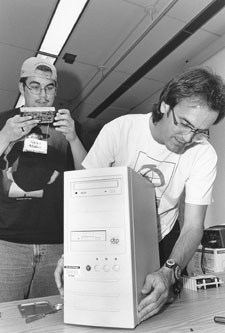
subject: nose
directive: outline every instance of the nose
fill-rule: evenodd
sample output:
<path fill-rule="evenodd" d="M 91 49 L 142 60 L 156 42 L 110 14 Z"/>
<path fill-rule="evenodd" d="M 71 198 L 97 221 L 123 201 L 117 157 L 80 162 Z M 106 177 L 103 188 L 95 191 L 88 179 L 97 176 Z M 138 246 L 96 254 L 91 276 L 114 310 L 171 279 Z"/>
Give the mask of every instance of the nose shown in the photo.
<path fill-rule="evenodd" d="M 40 96 L 44 96 L 42 95 L 46 96 L 46 89 L 45 88 L 41 88 L 40 95 Z"/>
<path fill-rule="evenodd" d="M 191 132 L 187 134 L 183 134 L 183 140 L 185 143 L 189 143 L 193 142 L 193 141 L 195 134 L 194 132 Z"/>

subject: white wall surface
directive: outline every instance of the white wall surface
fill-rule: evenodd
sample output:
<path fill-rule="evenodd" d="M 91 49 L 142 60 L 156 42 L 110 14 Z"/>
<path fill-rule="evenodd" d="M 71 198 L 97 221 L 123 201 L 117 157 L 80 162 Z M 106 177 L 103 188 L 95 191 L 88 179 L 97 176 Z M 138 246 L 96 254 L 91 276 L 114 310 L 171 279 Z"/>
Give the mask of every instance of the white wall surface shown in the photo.
<path fill-rule="evenodd" d="M 205 223 L 205 227 L 220 224 L 225 224 L 225 118 L 220 123 L 214 126 L 210 130 L 210 141 L 216 150 L 218 155 L 218 171 L 216 180 L 214 185 L 214 189 L 213 193 L 214 201 L 208 208 Z M 215 55 L 201 65 L 210 67 L 213 71 L 222 76 L 225 81 L 225 48 Z"/>

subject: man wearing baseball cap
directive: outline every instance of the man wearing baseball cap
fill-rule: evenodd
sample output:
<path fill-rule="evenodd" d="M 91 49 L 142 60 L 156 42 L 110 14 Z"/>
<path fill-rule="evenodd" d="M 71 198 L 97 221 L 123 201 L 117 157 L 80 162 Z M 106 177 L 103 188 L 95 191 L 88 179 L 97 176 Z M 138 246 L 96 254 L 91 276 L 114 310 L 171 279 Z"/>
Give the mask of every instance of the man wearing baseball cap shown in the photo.
<path fill-rule="evenodd" d="M 53 121 L 41 121 L 39 117 L 34 117 L 32 112 L 21 113 L 22 110 L 39 112 L 43 110 L 54 114 L 53 106 L 57 90 L 57 72 L 55 66 L 46 59 L 31 57 L 22 63 L 19 87 L 20 93 L 24 96 L 25 102 L 24 108 L 5 111 L 0 113 L 0 175 L 1 179 L 0 194 L 0 288 L 1 302 L 52 295 L 58 293 L 54 280 L 54 272 L 56 264 L 63 250 L 63 171 L 81 168 L 81 163 L 86 153 L 75 131 L 75 125 L 69 111 L 65 109 L 58 110 L 54 116 Z"/>

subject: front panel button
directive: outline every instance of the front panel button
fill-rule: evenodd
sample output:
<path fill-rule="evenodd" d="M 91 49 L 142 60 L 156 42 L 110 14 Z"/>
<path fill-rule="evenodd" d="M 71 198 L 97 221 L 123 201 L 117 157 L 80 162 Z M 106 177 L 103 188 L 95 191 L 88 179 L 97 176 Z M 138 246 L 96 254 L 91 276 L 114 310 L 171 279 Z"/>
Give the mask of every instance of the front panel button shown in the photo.
<path fill-rule="evenodd" d="M 110 270 L 110 269 L 109 265 L 105 265 L 104 264 L 103 269 L 105 272 L 109 272 Z"/>
<path fill-rule="evenodd" d="M 95 265 L 94 268 L 95 271 L 98 272 L 102 269 L 101 268 L 99 265 Z"/>
<path fill-rule="evenodd" d="M 116 272 L 118 272 L 120 270 L 120 266 L 119 265 L 115 265 L 111 268 Z"/>

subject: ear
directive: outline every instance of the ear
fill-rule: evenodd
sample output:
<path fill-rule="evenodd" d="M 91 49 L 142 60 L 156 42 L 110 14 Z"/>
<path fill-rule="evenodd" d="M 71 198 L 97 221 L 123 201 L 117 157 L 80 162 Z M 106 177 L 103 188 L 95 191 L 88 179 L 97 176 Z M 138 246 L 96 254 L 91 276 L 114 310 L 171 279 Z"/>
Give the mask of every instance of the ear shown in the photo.
<path fill-rule="evenodd" d="M 20 93 L 24 96 L 24 86 L 22 82 L 19 82 L 19 89 Z"/>
<path fill-rule="evenodd" d="M 170 108 L 170 106 L 163 101 L 160 106 L 160 109 L 161 113 L 165 114 L 169 112 Z"/>

